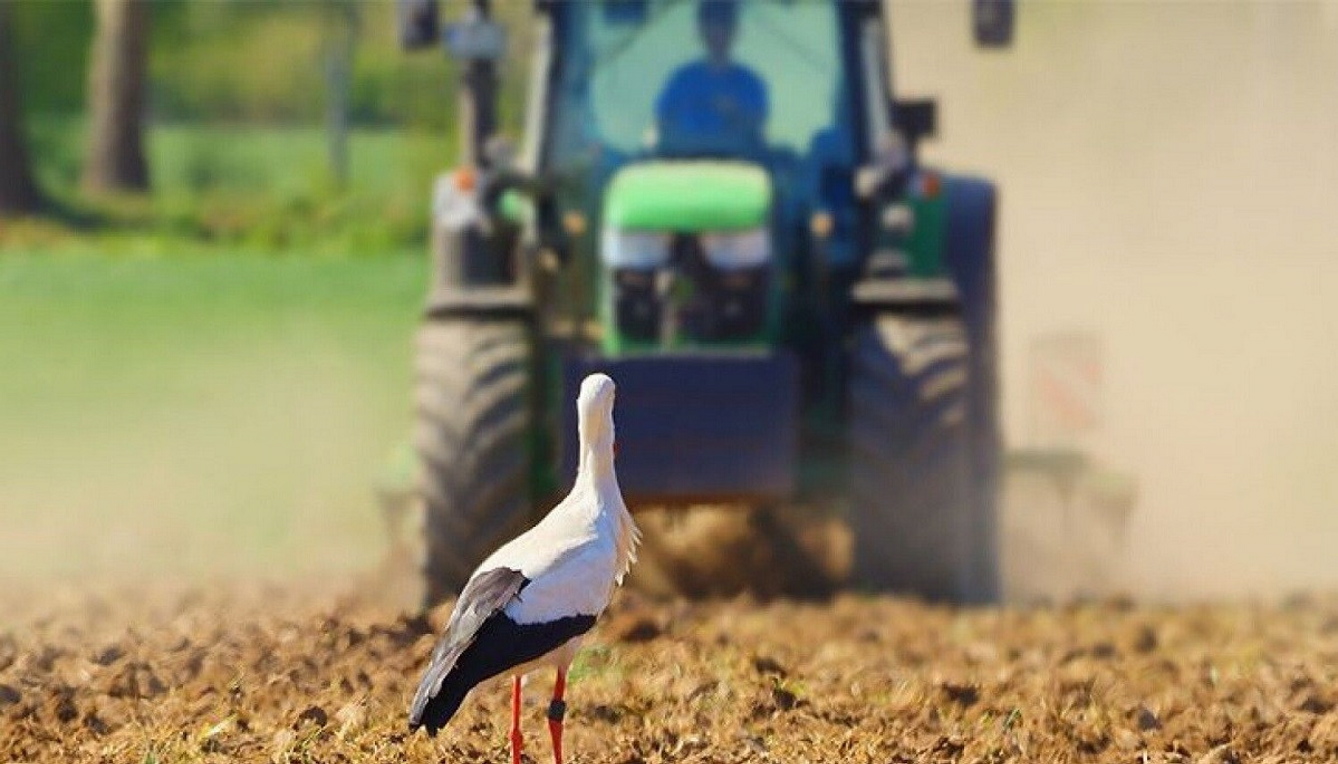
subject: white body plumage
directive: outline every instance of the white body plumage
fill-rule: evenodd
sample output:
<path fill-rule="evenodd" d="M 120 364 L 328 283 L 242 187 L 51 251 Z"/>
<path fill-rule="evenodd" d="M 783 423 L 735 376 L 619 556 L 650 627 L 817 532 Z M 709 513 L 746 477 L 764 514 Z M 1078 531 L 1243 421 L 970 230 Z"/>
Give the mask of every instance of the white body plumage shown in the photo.
<path fill-rule="evenodd" d="M 573 488 L 565 499 L 530 530 L 498 549 L 479 566 L 475 574 L 502 566 L 518 570 L 530 581 L 521 595 L 506 606 L 504 612 L 519 624 L 539 623 L 574 614 L 599 615 L 608 606 L 613 592 L 634 561 L 639 532 L 621 496 L 614 467 L 612 407 L 614 386 L 605 375 L 593 375 L 584 382 L 578 402 L 582 454 Z"/>

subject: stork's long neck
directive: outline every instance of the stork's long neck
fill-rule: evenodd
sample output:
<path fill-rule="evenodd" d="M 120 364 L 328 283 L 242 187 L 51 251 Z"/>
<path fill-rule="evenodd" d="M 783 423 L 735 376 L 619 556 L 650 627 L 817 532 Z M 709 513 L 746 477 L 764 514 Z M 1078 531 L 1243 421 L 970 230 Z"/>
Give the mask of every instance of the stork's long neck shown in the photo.
<path fill-rule="evenodd" d="M 616 475 L 610 446 L 607 453 L 597 447 L 583 447 L 580 463 L 578 480 L 583 480 L 591 487 L 602 487 L 611 483 L 616 486 Z"/>
<path fill-rule="evenodd" d="M 589 522 L 594 533 L 613 542 L 614 560 L 613 583 L 619 583 L 637 558 L 637 546 L 641 536 L 618 487 L 618 477 L 613 466 L 613 413 L 611 405 L 601 411 L 582 406 L 577 426 L 581 456 L 577 468 L 577 478 L 571 492 L 576 501 L 562 503 L 572 512 L 578 512 L 584 522 Z"/>
<path fill-rule="evenodd" d="M 611 412 L 592 412 L 581 418 L 578 427 L 580 454 L 577 478 L 578 482 L 584 481 L 590 488 L 603 488 L 610 483 L 613 490 L 617 488 L 613 454 L 614 430 Z"/>
<path fill-rule="evenodd" d="M 622 498 L 614 465 L 614 430 L 611 412 L 604 412 L 603 416 L 583 417 L 579 425 L 580 455 L 575 491 L 587 492 L 592 496 L 596 514 L 593 520 L 597 528 L 603 527 L 601 532 L 612 534 L 618 553 L 618 580 L 635 558 L 635 551 L 639 538 L 639 532 Z"/>

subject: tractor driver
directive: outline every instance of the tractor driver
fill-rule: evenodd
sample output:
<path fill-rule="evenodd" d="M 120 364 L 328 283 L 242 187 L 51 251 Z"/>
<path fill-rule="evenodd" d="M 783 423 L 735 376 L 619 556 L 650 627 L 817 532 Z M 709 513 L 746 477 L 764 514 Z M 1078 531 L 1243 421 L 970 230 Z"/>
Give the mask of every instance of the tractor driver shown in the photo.
<path fill-rule="evenodd" d="M 704 59 L 682 65 L 672 75 L 659 96 L 655 106 L 660 148 L 669 154 L 746 154 L 756 152 L 763 145 L 763 129 L 768 109 L 767 91 L 763 80 L 749 67 L 731 60 L 731 51 L 737 30 L 739 7 L 738 0 L 701 0 L 697 8 L 697 23 L 706 51 Z"/>

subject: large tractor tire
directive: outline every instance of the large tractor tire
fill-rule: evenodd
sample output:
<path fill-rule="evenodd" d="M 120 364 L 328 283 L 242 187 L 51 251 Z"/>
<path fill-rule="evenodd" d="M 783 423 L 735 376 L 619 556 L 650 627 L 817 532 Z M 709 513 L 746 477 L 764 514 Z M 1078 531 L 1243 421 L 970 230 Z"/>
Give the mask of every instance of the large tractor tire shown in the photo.
<path fill-rule="evenodd" d="M 969 350 L 965 326 L 959 318 L 885 314 L 876 316 L 856 333 L 850 372 L 850 523 L 854 538 L 853 574 L 856 585 L 867 589 L 905 593 L 936 601 L 974 600 L 971 526 L 974 514 L 970 487 Z"/>
<path fill-rule="evenodd" d="M 415 396 L 416 419 L 415 445 L 421 464 L 420 477 L 423 500 L 425 604 L 430 607 L 458 593 L 475 567 L 500 544 L 524 529 L 531 518 L 529 433 L 532 415 L 530 405 L 530 338 L 523 320 L 454 318 L 427 322 L 418 333 Z"/>
<path fill-rule="evenodd" d="M 968 411 L 971 442 L 971 500 L 975 515 L 970 526 L 971 539 L 972 589 L 981 601 L 996 601 L 1002 596 L 999 526 L 1001 512 L 1002 438 L 999 411 L 998 333 L 997 329 L 998 293 L 995 254 L 997 207 L 996 187 L 987 180 L 968 177 L 950 177 L 944 187 L 948 204 L 944 261 L 959 291 L 970 349 Z"/>

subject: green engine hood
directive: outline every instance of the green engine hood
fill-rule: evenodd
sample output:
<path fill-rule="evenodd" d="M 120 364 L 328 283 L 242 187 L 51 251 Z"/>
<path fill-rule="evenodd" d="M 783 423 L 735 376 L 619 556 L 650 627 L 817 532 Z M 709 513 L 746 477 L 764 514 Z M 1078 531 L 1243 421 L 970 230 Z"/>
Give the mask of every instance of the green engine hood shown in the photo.
<path fill-rule="evenodd" d="M 628 230 L 657 231 L 720 231 L 756 228 L 766 223 L 771 203 L 771 188 L 768 176 L 759 166 L 747 163 L 723 161 L 655 161 L 631 165 L 618 172 L 607 188 L 602 219 L 605 225 Z"/>

